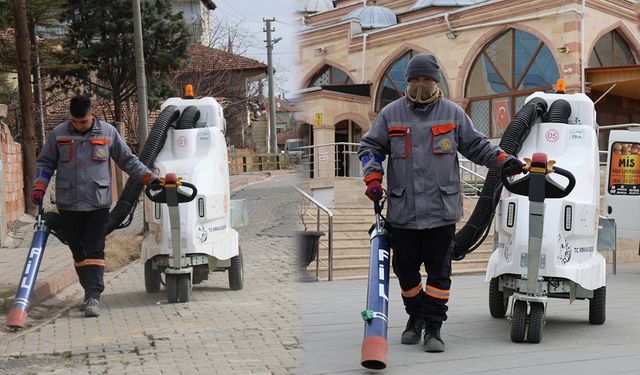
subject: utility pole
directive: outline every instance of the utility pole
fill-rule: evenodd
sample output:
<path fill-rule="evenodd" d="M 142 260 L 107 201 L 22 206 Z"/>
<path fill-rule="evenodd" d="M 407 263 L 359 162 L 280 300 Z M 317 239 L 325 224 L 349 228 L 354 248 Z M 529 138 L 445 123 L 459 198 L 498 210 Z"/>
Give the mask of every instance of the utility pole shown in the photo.
<path fill-rule="evenodd" d="M 30 194 L 33 180 L 35 176 L 35 164 L 36 154 L 34 124 L 33 99 L 30 85 L 31 77 L 31 66 L 30 45 L 25 4 L 25 0 L 12 0 L 12 10 L 15 21 L 15 39 L 18 61 L 18 79 L 21 115 L 23 170 L 23 177 L 24 185 L 23 189 L 26 212 L 32 214 L 36 214 L 36 208 L 30 201 Z"/>
<path fill-rule="evenodd" d="M 267 44 L 268 74 L 268 84 L 269 106 L 269 147 L 268 152 L 273 153 L 277 152 L 276 121 L 275 117 L 276 112 L 274 90 L 274 77 L 272 56 L 273 46 L 275 44 L 283 38 L 279 38 L 272 39 L 271 33 L 276 29 L 272 29 L 271 22 L 275 21 L 275 17 L 270 19 L 262 19 L 266 24 L 263 30 L 267 35 L 267 40 L 264 40 Z"/>
<path fill-rule="evenodd" d="M 148 118 L 147 95 L 147 85 L 146 80 L 142 30 L 140 0 L 132 0 L 134 31 L 134 43 L 136 67 L 137 97 L 139 124 L 138 130 L 139 132 L 139 153 L 141 154 L 148 135 Z"/>
<path fill-rule="evenodd" d="M 37 149 L 37 153 L 39 153 L 44 145 L 45 137 L 45 129 L 43 109 L 43 98 L 41 86 L 41 76 L 39 56 L 38 48 L 37 27 L 35 20 L 32 19 L 29 23 L 30 38 L 32 50 L 32 61 L 33 89 L 35 102 L 36 116 L 36 125 L 35 129 Z"/>

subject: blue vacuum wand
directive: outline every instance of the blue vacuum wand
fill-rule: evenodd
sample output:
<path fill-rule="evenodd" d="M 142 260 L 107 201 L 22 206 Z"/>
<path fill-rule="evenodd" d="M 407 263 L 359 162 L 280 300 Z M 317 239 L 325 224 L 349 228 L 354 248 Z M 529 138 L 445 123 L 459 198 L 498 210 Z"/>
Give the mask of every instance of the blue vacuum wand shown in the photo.
<path fill-rule="evenodd" d="M 16 296 L 12 307 L 6 319 L 6 326 L 11 329 L 17 330 L 25 327 L 27 320 L 29 303 L 39 270 L 47 240 L 49 235 L 49 229 L 46 223 L 43 219 L 43 208 L 41 203 L 38 208 L 38 214 L 36 219 L 35 230 L 32 240 L 29 254 L 26 260 Z"/>
<path fill-rule="evenodd" d="M 371 232 L 371 248 L 366 309 L 361 314 L 365 322 L 364 331 L 364 337 L 361 350 L 361 365 L 366 368 L 379 370 L 387 367 L 387 356 L 388 350 L 387 335 L 388 321 L 387 317 L 389 300 L 390 244 L 388 232 L 385 228 L 385 223 L 381 213 L 384 205 L 375 202 L 374 207 L 376 215 L 376 222 Z"/>

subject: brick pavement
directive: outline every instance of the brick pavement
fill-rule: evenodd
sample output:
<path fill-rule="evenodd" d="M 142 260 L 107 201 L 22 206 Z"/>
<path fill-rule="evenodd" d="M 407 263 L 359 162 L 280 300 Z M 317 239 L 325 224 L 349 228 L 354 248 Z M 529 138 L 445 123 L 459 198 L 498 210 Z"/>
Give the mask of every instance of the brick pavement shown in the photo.
<path fill-rule="evenodd" d="M 211 273 L 210 279 L 194 287 L 191 302 L 184 304 L 167 304 L 164 291 L 159 294 L 147 294 L 144 290 L 143 266 L 137 261 L 108 281 L 103 298 L 103 315 L 96 319 L 85 319 L 73 308 L 49 324 L 12 338 L 1 346 L 0 373 L 99 374 L 281 374 L 296 373 L 296 357 L 300 351 L 296 334 L 298 320 L 292 262 L 293 241 L 290 236 L 292 204 L 296 193 L 290 186 L 294 179 L 293 175 L 283 175 L 245 188 L 235 193 L 234 198 L 247 200 L 251 225 L 239 229 L 245 264 L 245 282 L 243 291 L 229 291 L 227 273 Z"/>
<path fill-rule="evenodd" d="M 3 243 L 4 247 L 0 248 L 0 320 L 4 319 L 4 313 L 1 306 L 9 306 L 15 294 L 27 254 L 28 254 L 33 233 L 34 218 L 24 213 L 14 224 L 12 230 L 7 235 Z M 34 306 L 56 294 L 66 287 L 77 282 L 77 276 L 74 269 L 70 251 L 67 246 L 63 244 L 51 235 L 48 240 L 43 259 L 40 268 L 37 282 L 32 297 L 31 305 Z M 261 181 L 270 175 L 264 172 L 259 173 L 248 173 L 229 176 L 232 190 L 239 189 L 246 185 Z M 143 224 L 142 209 L 142 204 L 139 204 L 130 227 L 114 232 L 120 235 L 135 234 L 141 233 Z"/>

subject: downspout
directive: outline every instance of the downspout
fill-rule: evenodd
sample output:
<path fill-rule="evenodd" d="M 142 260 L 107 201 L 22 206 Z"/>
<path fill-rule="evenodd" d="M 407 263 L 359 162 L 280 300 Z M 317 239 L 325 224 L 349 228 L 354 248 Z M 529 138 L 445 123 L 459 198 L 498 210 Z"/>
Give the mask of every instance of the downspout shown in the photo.
<path fill-rule="evenodd" d="M 449 31 L 450 32 L 454 35 L 456 34 L 452 28 L 449 18 L 449 14 L 450 13 L 446 12 L 444 14 L 444 20 Z"/>
<path fill-rule="evenodd" d="M 366 56 L 367 46 L 367 40 L 368 34 L 364 32 L 363 37 L 363 49 L 362 53 L 361 72 L 361 81 L 364 85 L 366 76 L 365 73 Z"/>
<path fill-rule="evenodd" d="M 585 59 L 586 61 L 585 37 L 584 22 L 586 7 L 586 0 L 582 0 L 582 13 L 580 16 L 580 23 L 581 44 L 580 42 L 581 48 L 581 91 L 584 95 L 585 91 L 585 83 L 586 79 L 585 74 L 585 66 L 586 68 Z"/>

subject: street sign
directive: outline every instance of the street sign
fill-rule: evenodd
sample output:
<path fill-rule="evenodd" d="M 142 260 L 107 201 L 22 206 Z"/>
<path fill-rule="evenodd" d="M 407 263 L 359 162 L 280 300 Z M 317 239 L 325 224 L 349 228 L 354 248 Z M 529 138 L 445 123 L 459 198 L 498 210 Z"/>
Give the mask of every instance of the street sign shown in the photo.
<path fill-rule="evenodd" d="M 328 152 L 321 152 L 323 153 L 319 153 L 319 160 L 322 164 L 322 162 L 327 162 L 329 160 L 329 156 Z"/>

